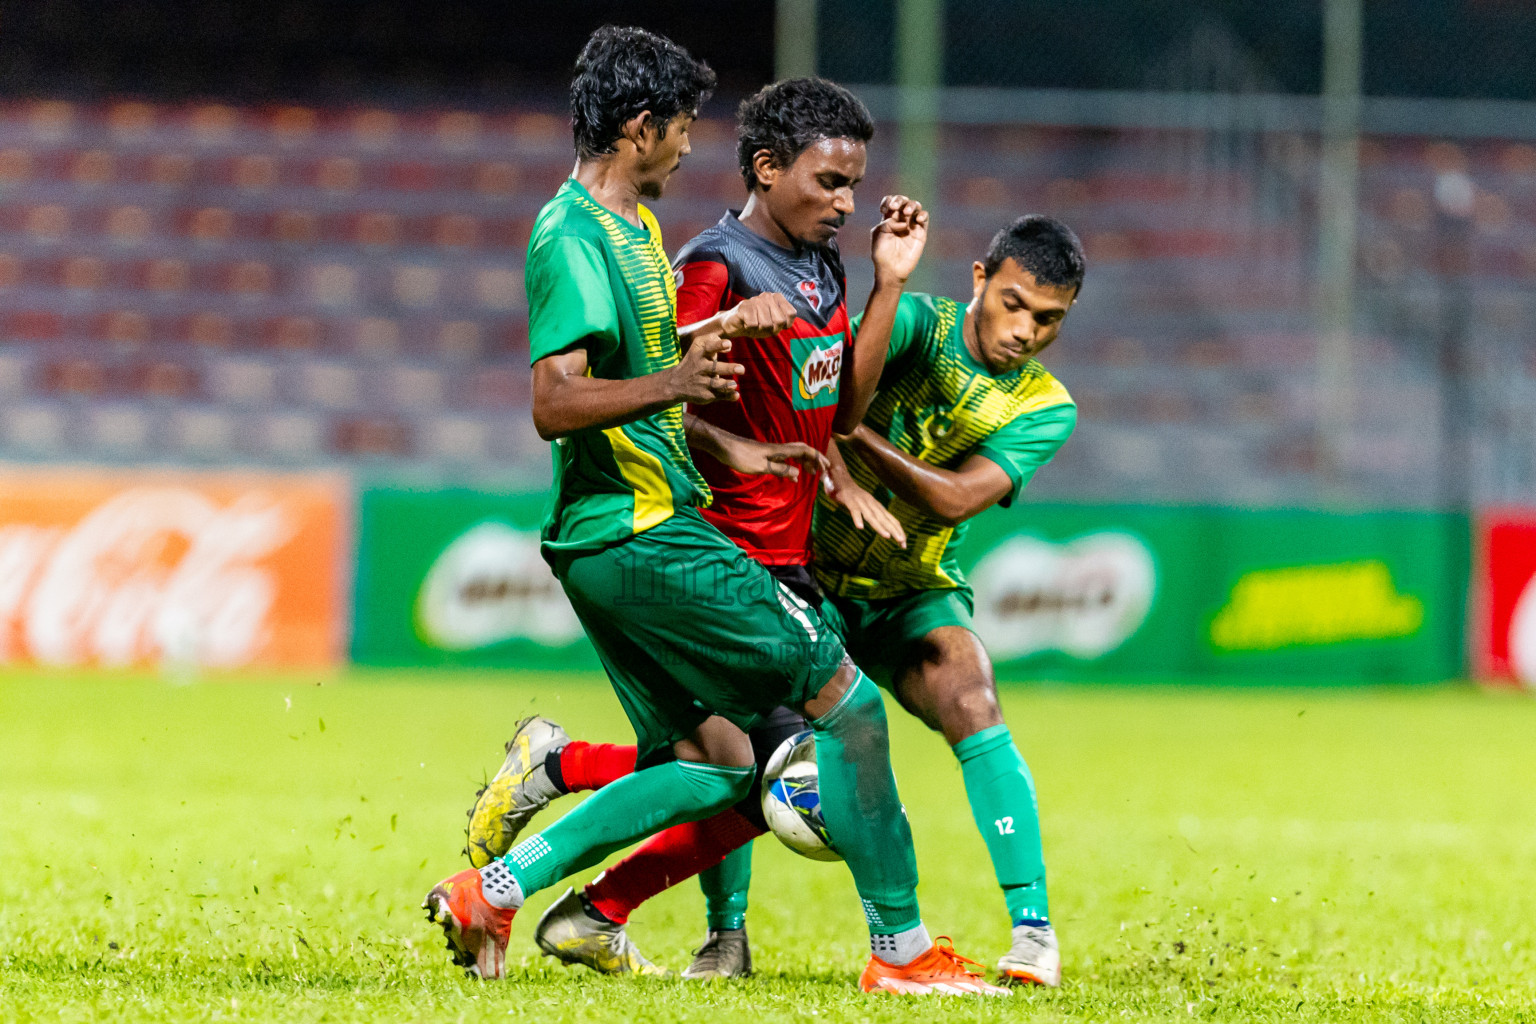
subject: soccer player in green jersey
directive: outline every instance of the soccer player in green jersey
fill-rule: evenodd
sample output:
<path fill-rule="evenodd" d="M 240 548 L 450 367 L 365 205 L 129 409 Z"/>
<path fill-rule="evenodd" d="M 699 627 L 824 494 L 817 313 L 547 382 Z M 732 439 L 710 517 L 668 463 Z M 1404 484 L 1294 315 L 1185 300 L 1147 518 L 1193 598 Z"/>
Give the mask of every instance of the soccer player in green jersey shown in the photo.
<path fill-rule="evenodd" d="M 990 851 L 1014 929 L 1011 949 L 999 959 L 999 971 L 1014 981 L 1055 986 L 1060 980 L 1060 954 L 1050 921 L 1033 780 L 1001 717 L 990 661 L 971 628 L 972 594 L 954 558 L 969 519 L 994 504 L 1011 504 L 1037 470 L 1051 459 L 1076 425 L 1076 408 L 1065 390 L 1034 358 L 1055 340 L 1081 286 L 1085 266 L 1080 245 L 1069 228 L 1045 217 L 1024 217 L 995 236 L 984 259 L 973 265 L 973 298 L 966 307 L 950 299 L 920 294 L 900 297 L 880 387 L 860 428 L 838 440 L 848 457 L 833 459 L 832 473 L 845 488 L 850 474 L 879 499 L 902 526 L 908 544 L 863 533 L 848 513 L 822 500 L 813 527 L 816 577 L 827 594 L 822 613 L 843 636 L 849 652 L 908 709 L 945 737 L 955 751 L 973 813 Z M 760 829 L 739 827 L 654 856 L 646 871 L 675 883 L 703 869 L 720 871 L 725 850 L 750 841 Z M 745 893 L 718 886 L 729 875 L 745 886 L 746 874 L 722 872 L 710 892 L 712 904 L 745 907 Z M 628 769 L 590 765 L 577 788 L 600 788 Z M 622 895 L 629 910 L 657 890 L 630 878 Z M 585 757 L 611 759 L 620 750 L 601 751 L 586 743 Z M 638 958 L 621 927 L 623 947 Z M 743 931 L 741 963 L 748 963 Z"/>
<path fill-rule="evenodd" d="M 912 837 L 897 797 L 882 702 L 874 684 L 855 668 L 818 614 L 701 517 L 710 490 L 690 459 L 683 405 L 735 400 L 742 367 L 728 359 L 729 337 L 786 328 L 767 302 L 747 301 L 690 326 L 687 352 L 680 352 L 673 279 L 655 220 L 638 199 L 658 196 L 688 150 L 687 130 L 714 81 L 712 72 L 673 42 L 640 30 L 609 27 L 593 33 L 578 61 L 570 99 L 578 165 L 535 222 L 526 263 L 535 426 L 556 444 L 553 503 L 542 531 L 542 550 L 595 647 L 637 735 L 637 769 L 489 864 L 457 873 L 432 888 L 423 905 L 446 933 L 455 962 L 485 977 L 503 977 L 512 919 L 528 896 L 662 828 L 712 815 L 740 800 L 752 783 L 754 759 L 746 731 L 780 704 L 802 710 L 821 743 L 823 811 L 849 866 L 869 923 L 872 954 L 859 983 L 866 991 L 1007 994 L 965 967 L 966 960 L 928 937 L 918 911 Z M 823 457 L 805 445 L 765 445 L 712 433 L 701 443 L 736 471 L 798 473 L 797 462 L 819 468 Z"/>
<path fill-rule="evenodd" d="M 1072 433 L 1077 409 L 1064 387 L 1035 359 L 1055 340 L 1082 284 L 1085 259 L 1072 230 L 1048 217 L 1026 216 L 999 232 L 973 271 L 973 293 L 969 304 L 918 293 L 901 297 L 879 390 L 861 426 L 838 442 L 847 466 L 834 466 L 834 478 L 845 471 L 884 502 L 905 529 L 906 547 L 856 528 L 844 511 L 822 502 L 813 529 L 816 577 L 829 597 L 825 610 L 857 663 L 893 692 L 903 706 L 945 737 L 958 759 L 974 819 L 987 845 L 1014 929 L 1012 948 L 998 962 L 1000 972 L 1019 981 L 1058 985 L 1061 959 L 1050 922 L 1037 807 L 1032 777 L 1001 715 L 990 660 L 971 627 L 972 593 L 954 558 L 970 519 L 995 504 L 1009 505 Z"/>

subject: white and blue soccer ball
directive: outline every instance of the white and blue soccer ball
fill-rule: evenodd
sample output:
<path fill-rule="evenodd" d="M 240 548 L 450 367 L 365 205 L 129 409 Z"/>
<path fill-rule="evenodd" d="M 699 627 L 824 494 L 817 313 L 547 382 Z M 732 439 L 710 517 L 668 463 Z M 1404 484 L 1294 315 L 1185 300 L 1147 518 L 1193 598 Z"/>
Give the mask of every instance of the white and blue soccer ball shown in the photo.
<path fill-rule="evenodd" d="M 805 730 L 784 741 L 769 759 L 763 779 L 762 804 L 765 819 L 771 831 L 789 849 L 812 860 L 835 861 L 843 859 L 830 842 L 822 810 L 814 735 L 811 730 Z"/>

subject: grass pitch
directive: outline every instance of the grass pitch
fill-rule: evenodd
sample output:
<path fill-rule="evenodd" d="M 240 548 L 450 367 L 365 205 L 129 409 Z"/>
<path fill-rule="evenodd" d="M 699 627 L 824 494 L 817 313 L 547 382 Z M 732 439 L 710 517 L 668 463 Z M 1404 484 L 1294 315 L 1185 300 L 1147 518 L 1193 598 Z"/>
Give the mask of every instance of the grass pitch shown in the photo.
<path fill-rule="evenodd" d="M 512 721 L 536 708 L 585 738 L 625 740 L 631 734 L 601 679 L 504 674 L 350 674 L 337 685 L 299 676 L 169 685 L 154 678 L 13 674 L 0 678 L 0 1012 L 5 1021 L 147 1020 L 408 1021 L 770 1021 L 1150 1019 L 1376 1021 L 1536 1019 L 1536 702 L 1466 690 L 1308 691 L 1013 687 L 1005 693 L 1008 717 L 1039 782 L 1054 910 L 1067 969 L 1064 987 L 995 1001 L 926 1002 L 859 995 L 854 984 L 865 950 L 862 921 L 844 868 L 801 860 L 768 839 L 758 841 L 750 926 L 759 977 L 705 988 L 667 979 L 608 979 L 541 960 L 528 935 L 556 889 L 533 898 L 514 931 L 508 984 L 477 984 L 455 972 L 415 906 L 431 883 L 458 867 L 464 811 L 483 772 L 493 771 Z M 933 933 L 952 933 L 961 952 L 992 962 L 1005 948 L 1008 926 L 954 763 L 939 741 L 893 707 L 896 768 L 917 838 L 925 917 Z M 630 928 L 643 951 L 676 970 L 702 936 L 701 898 L 691 882 L 641 908 Z"/>

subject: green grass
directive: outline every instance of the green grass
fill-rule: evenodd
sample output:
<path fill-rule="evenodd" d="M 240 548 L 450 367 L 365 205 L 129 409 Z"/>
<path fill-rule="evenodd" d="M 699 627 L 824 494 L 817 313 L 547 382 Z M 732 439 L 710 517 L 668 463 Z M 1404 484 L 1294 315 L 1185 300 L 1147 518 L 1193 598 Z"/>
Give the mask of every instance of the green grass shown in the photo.
<path fill-rule="evenodd" d="M 758 978 L 704 989 L 665 979 L 609 979 L 548 965 L 530 943 L 531 923 L 557 891 L 537 895 L 514 930 L 508 984 L 480 984 L 458 976 L 414 906 L 433 881 L 457 868 L 464 812 L 482 772 L 494 769 L 509 723 L 536 707 L 588 738 L 627 738 L 622 715 L 600 679 L 522 675 L 402 674 L 222 681 L 176 688 L 151 678 L 14 674 L 0 677 L 0 1020 L 552 1021 L 935 1020 L 933 1004 L 858 995 L 853 982 L 865 956 L 862 922 L 844 868 L 801 860 L 768 840 L 759 841 L 751 921 Z M 958 1020 L 1536 1020 L 1536 702 L 1466 690 L 1308 691 L 1013 687 L 1006 711 L 1040 785 L 1055 919 L 1063 939 L 1065 986 L 1004 1001 L 946 1003 L 943 1017 Z M 929 929 L 952 934 L 961 951 L 990 962 L 1004 949 L 1008 926 L 952 760 L 938 740 L 893 710 L 895 760 L 917 840 Z M 630 927 L 642 950 L 677 968 L 702 934 L 700 894 L 688 883 L 641 908 Z"/>

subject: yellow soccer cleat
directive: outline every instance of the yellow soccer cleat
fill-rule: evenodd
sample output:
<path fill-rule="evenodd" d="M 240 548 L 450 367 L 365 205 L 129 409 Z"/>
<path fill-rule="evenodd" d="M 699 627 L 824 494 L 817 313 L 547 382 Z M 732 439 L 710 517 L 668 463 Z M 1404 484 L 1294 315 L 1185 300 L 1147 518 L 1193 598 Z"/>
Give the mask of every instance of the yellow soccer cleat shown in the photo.
<path fill-rule="evenodd" d="M 507 755 L 495 777 L 478 792 L 476 802 L 468 814 L 466 852 L 473 867 L 483 867 L 506 853 L 533 816 L 564 792 L 555 787 L 545 769 L 546 756 L 570 742 L 570 738 L 560 726 L 544 718 L 535 716 L 521 720 L 506 747 Z"/>
<path fill-rule="evenodd" d="M 552 956 L 569 965 L 580 964 L 604 974 L 633 974 L 651 976 L 665 975 L 666 971 L 642 955 L 627 935 L 625 926 L 591 916 L 574 889 L 568 889 L 541 917 L 534 934 L 535 941 L 545 955 Z"/>

